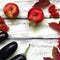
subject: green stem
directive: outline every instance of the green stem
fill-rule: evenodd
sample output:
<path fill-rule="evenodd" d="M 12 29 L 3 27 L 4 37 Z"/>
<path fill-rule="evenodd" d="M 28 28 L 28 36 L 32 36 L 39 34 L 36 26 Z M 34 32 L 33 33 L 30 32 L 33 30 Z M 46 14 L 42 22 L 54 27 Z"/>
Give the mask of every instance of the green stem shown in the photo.
<path fill-rule="evenodd" d="M 35 27 L 37 24 L 35 22 L 31 21 L 29 22 L 29 26 Z"/>
<path fill-rule="evenodd" d="M 29 45 L 23 54 L 25 56 L 26 56 L 29 50 L 30 46 L 30 43 Z"/>

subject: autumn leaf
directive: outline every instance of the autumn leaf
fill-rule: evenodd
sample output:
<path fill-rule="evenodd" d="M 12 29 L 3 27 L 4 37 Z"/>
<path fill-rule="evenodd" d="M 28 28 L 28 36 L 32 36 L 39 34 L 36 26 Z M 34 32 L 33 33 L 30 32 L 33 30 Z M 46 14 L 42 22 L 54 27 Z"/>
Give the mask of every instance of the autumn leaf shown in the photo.
<path fill-rule="evenodd" d="M 39 0 L 39 1 L 35 3 L 33 7 L 44 8 L 49 5 L 50 5 L 50 4 L 49 0 Z"/>
<path fill-rule="evenodd" d="M 60 60 L 60 53 L 56 47 L 53 47 L 52 53 L 53 59 L 54 60 Z"/>
<path fill-rule="evenodd" d="M 50 27 L 58 32 L 60 32 L 60 21 L 59 23 L 53 22 L 49 23 L 49 25 Z"/>
<path fill-rule="evenodd" d="M 44 58 L 44 60 L 60 60 L 60 51 L 59 53 L 58 48 L 54 47 L 53 46 L 52 53 L 53 58 L 47 57 L 49 58 Z"/>

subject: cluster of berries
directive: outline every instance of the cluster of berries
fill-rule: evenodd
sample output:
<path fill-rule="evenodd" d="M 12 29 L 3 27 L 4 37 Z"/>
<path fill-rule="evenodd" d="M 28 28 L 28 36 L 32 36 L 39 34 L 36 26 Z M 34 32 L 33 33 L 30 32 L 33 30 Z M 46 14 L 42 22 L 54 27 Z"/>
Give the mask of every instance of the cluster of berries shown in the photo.
<path fill-rule="evenodd" d="M 0 16 L 0 31 L 5 32 L 6 32 L 10 29 L 9 28 L 6 24 L 3 18 Z"/>
<path fill-rule="evenodd" d="M 50 18 L 58 18 L 59 16 L 59 14 L 57 10 L 55 5 L 53 3 L 49 8 L 48 10 L 50 14 Z"/>

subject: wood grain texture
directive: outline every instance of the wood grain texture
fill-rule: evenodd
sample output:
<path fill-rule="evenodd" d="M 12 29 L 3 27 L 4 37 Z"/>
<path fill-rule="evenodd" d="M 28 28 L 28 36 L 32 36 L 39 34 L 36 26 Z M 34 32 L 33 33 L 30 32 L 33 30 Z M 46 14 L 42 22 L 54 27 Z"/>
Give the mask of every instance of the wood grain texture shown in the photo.
<path fill-rule="evenodd" d="M 11 37 L 21 38 L 25 38 L 23 37 L 28 38 L 57 38 L 59 36 L 57 32 L 53 30 L 49 27 L 48 23 L 53 22 L 57 22 L 57 24 L 60 20 L 60 19 L 54 20 L 56 19 L 44 19 L 42 23 L 38 24 L 40 25 L 35 28 L 29 26 L 29 20 L 27 19 L 5 19 L 7 25 L 9 26 L 10 30 L 8 32 Z"/>

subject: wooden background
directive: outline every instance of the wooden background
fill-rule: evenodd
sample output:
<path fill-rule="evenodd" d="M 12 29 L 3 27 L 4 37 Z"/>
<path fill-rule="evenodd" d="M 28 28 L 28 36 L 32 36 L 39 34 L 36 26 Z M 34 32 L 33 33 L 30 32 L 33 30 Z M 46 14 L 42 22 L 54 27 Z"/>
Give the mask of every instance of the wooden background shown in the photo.
<path fill-rule="evenodd" d="M 57 19 L 49 18 L 48 7 L 42 11 L 44 11 L 45 18 L 43 22 L 41 23 L 39 27 L 34 29 L 35 28 L 29 27 L 29 22 L 27 18 L 27 15 L 29 10 L 34 4 L 34 3 L 38 1 L 39 0 L 3 0 L 5 1 L 0 0 L 0 15 L 5 19 L 6 23 L 10 28 L 9 33 L 8 31 L 9 35 L 9 39 L 3 43 L 1 44 L 0 45 L 1 48 L 7 44 L 13 41 L 16 41 L 18 43 L 18 47 L 17 51 L 11 56 L 15 56 L 17 54 L 24 52 L 24 51 L 28 45 L 29 44 L 31 44 L 31 47 L 27 56 L 27 60 L 43 60 L 43 57 L 47 57 L 48 56 L 52 57 L 51 53 L 52 51 L 52 47 L 57 45 L 57 39 L 59 35 L 58 35 L 56 31 L 55 31 L 50 28 L 49 29 L 48 23 L 55 21 L 53 22 L 59 22 L 60 20 L 60 18 Z M 9 3 L 10 2 L 16 3 L 19 7 L 20 11 L 20 13 L 17 19 L 6 19 L 8 18 L 4 15 L 3 10 L 3 8 L 5 4 Z M 59 2 L 60 2 L 59 0 L 50 0 L 50 2 L 55 4 L 59 12 L 60 9 L 59 4 L 60 6 Z M 8 58 L 7 60 L 9 60 Z"/>

